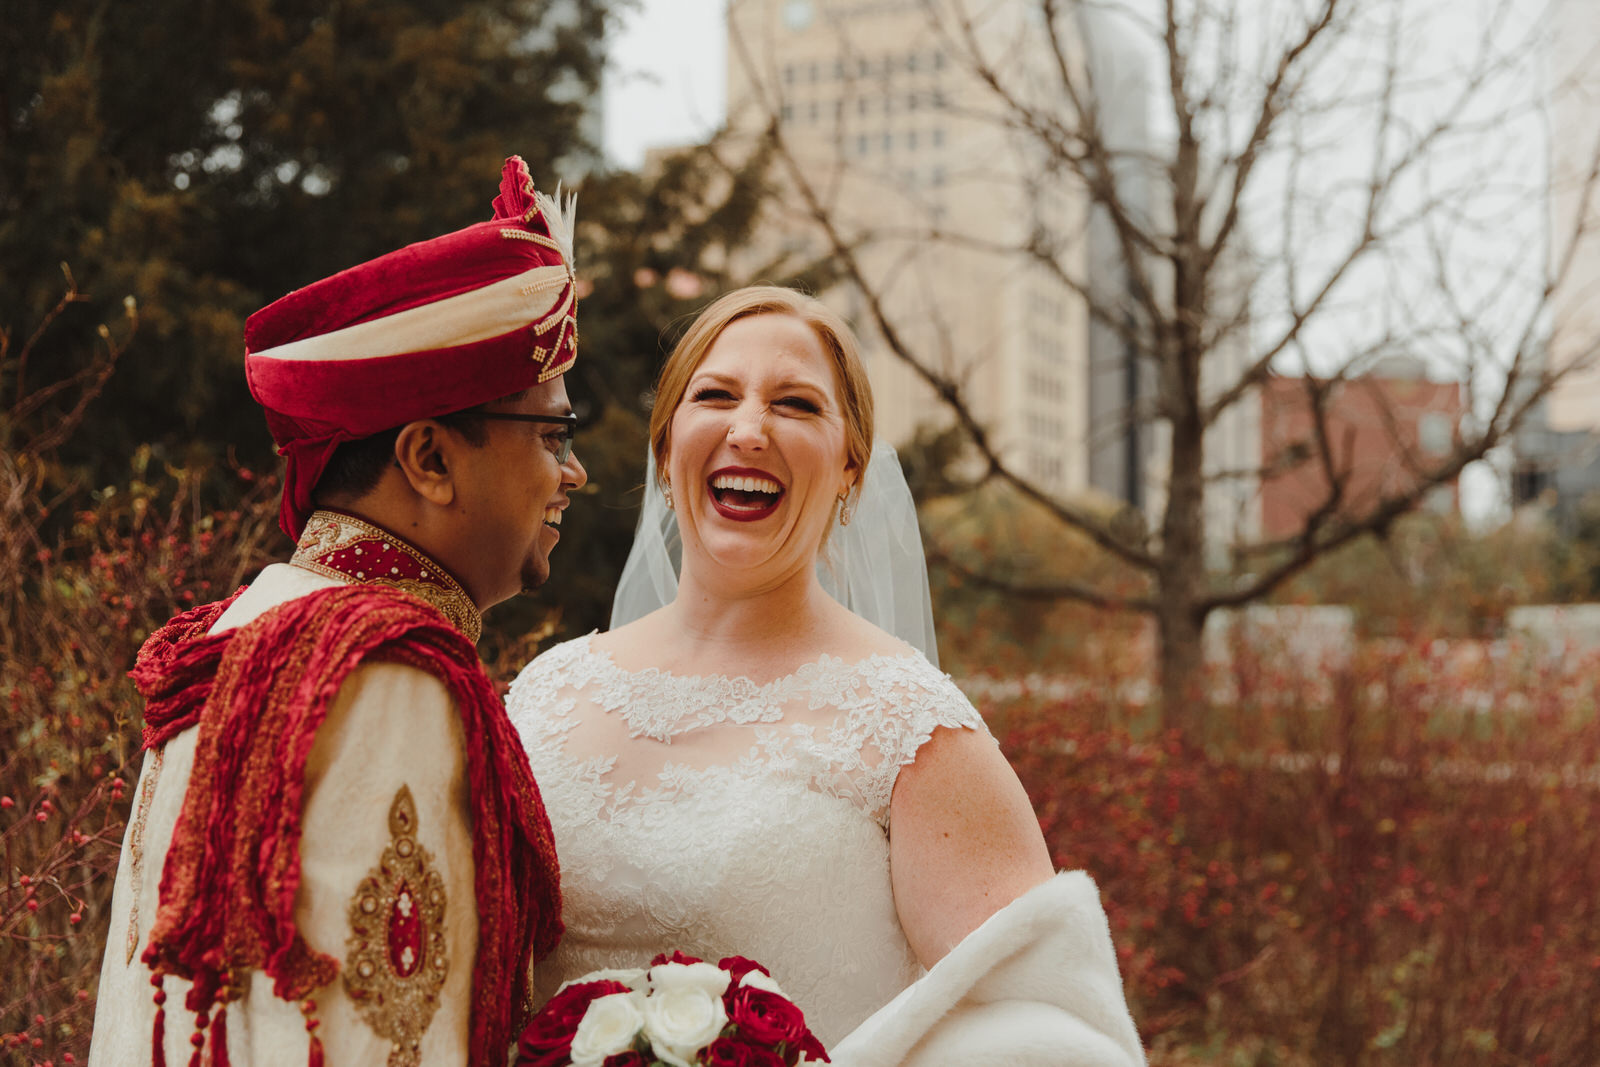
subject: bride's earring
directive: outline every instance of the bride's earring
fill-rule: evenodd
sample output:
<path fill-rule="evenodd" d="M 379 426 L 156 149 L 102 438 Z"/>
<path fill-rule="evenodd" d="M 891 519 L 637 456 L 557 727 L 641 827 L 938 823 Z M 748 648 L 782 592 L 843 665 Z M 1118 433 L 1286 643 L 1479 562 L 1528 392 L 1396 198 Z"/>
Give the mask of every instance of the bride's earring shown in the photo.
<path fill-rule="evenodd" d="M 675 505 L 671 490 L 670 483 L 663 481 L 663 496 L 666 507 L 670 510 L 675 510 Z"/>
<path fill-rule="evenodd" d="M 838 520 L 841 526 L 847 526 L 851 519 L 851 510 L 848 491 L 839 495 L 839 503 Z"/>

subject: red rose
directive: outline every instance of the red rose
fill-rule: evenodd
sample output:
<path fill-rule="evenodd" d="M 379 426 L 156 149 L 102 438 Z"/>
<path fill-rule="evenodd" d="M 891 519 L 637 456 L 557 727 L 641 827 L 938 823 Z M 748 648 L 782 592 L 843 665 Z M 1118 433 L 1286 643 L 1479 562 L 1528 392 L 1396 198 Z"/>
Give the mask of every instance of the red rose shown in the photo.
<path fill-rule="evenodd" d="M 770 1047 L 782 1042 L 797 1046 L 808 1030 L 801 1010 L 784 997 L 750 986 L 742 986 L 725 1000 L 730 1021 L 738 1027 L 738 1035 L 742 1040 Z"/>
<path fill-rule="evenodd" d="M 808 1028 L 799 1041 L 799 1048 L 811 1061 L 832 1062 L 822 1044 Z"/>
<path fill-rule="evenodd" d="M 729 972 L 731 976 L 730 988 L 738 986 L 746 974 L 753 970 L 758 971 L 771 978 L 771 973 L 766 967 L 757 962 L 741 956 L 733 956 L 721 959 L 718 964 L 719 969 Z"/>
<path fill-rule="evenodd" d="M 675 949 L 670 956 L 664 953 L 658 954 L 649 962 L 651 967 L 669 963 L 688 965 L 703 962 L 700 958 L 689 956 Z"/>
<path fill-rule="evenodd" d="M 624 1052 L 608 1056 L 603 1062 L 602 1067 L 646 1067 L 650 1061 L 637 1050 L 631 1049 Z"/>
<path fill-rule="evenodd" d="M 752 1047 L 726 1037 L 719 1037 L 704 1050 L 702 1062 L 710 1067 L 750 1067 Z"/>
<path fill-rule="evenodd" d="M 746 1045 L 748 1059 L 744 1061 L 745 1067 L 788 1067 L 787 1061 L 774 1050 L 766 1047 L 754 1045 Z"/>
<path fill-rule="evenodd" d="M 517 1067 L 559 1067 L 568 1061 L 573 1036 L 591 1001 L 606 995 L 630 992 L 629 987 L 619 982 L 603 980 L 569 986 L 546 1003 L 525 1029 L 518 1044 Z"/>

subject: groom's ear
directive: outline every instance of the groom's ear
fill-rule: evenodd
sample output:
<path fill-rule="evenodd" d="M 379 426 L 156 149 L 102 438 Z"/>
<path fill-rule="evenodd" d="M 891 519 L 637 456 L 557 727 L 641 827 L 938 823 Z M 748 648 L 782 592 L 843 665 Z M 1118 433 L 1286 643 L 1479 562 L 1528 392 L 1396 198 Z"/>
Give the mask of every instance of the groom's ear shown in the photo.
<path fill-rule="evenodd" d="M 406 481 L 418 495 L 438 506 L 447 506 L 453 502 L 455 494 L 452 472 L 453 446 L 456 442 L 442 424 L 428 418 L 407 424 L 399 431 L 395 446 L 395 459 Z"/>

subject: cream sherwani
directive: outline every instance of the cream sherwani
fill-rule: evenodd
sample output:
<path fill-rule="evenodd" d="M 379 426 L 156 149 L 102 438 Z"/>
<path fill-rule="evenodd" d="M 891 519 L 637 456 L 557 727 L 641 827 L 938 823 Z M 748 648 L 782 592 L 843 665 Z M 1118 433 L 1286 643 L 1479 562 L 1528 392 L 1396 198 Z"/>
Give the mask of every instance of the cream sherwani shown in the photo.
<path fill-rule="evenodd" d="M 465 1063 L 477 932 L 470 818 L 460 718 L 444 685 L 430 673 L 408 666 L 376 663 L 356 669 L 333 702 L 307 762 L 300 882 L 294 920 L 311 948 L 340 960 L 342 976 L 313 995 L 328 1066 L 384 1064 L 395 1048 L 351 1000 L 346 982 L 362 980 L 351 966 L 352 910 L 364 880 L 396 840 L 389 818 L 403 789 L 408 790 L 415 807 L 415 843 L 442 884 L 446 968 L 437 1009 L 422 1034 L 418 1062 L 434 1067 Z M 89 1067 L 130 1067 L 150 1064 L 155 1008 L 149 970 L 140 961 L 156 914 L 161 874 L 191 776 L 199 728 L 190 726 L 161 750 L 146 754 L 117 873 Z M 300 1007 L 274 997 L 270 980 L 255 972 L 243 996 L 226 1007 L 230 1061 L 237 1067 L 307 1062 L 309 1042 Z M 276 606 L 341 582 L 285 563 L 269 566 L 215 624 L 213 633 L 243 625 Z M 168 977 L 165 1053 L 169 1065 L 188 1063 L 195 1018 L 182 1005 L 188 982 Z M 370 980 L 381 983 L 385 973 L 378 967 Z"/>

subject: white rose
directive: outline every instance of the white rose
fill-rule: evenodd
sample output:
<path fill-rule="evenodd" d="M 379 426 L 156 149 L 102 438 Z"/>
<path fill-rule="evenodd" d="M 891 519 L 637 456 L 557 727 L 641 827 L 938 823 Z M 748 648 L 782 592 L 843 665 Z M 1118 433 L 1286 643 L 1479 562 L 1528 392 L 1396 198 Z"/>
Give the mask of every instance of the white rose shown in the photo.
<path fill-rule="evenodd" d="M 628 969 L 600 969 L 563 983 L 557 990 L 558 994 L 570 986 L 600 981 L 616 981 L 636 990 L 644 988 L 648 972 L 642 968 L 630 968 Z"/>
<path fill-rule="evenodd" d="M 643 1002 L 644 1031 L 658 1057 L 672 1064 L 687 1066 L 699 1051 L 716 1039 L 728 1021 L 719 993 L 713 993 L 704 986 L 686 980 L 668 988 L 655 987 Z M 727 984 L 726 974 L 722 986 Z"/>
<path fill-rule="evenodd" d="M 780 986 L 775 979 L 760 971 L 753 969 L 746 973 L 741 981 L 741 986 L 748 986 L 780 996 L 787 998 Z"/>
<path fill-rule="evenodd" d="M 664 963 L 649 969 L 649 981 L 652 994 L 687 988 L 701 989 L 712 997 L 721 997 L 726 990 L 731 979 L 730 975 L 713 964 L 701 962 L 692 964 Z"/>
<path fill-rule="evenodd" d="M 590 1002 L 575 1032 L 569 1054 L 573 1067 L 600 1067 L 606 1057 L 626 1051 L 633 1043 L 643 1024 L 643 1017 L 636 1002 L 642 995 L 637 993 L 618 993 L 599 997 Z"/>

